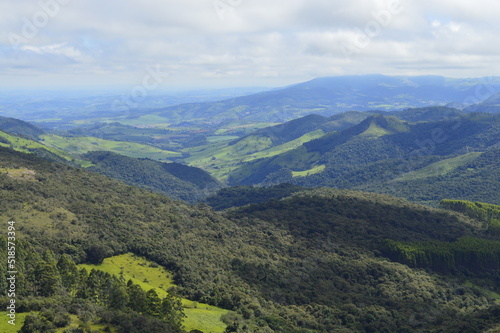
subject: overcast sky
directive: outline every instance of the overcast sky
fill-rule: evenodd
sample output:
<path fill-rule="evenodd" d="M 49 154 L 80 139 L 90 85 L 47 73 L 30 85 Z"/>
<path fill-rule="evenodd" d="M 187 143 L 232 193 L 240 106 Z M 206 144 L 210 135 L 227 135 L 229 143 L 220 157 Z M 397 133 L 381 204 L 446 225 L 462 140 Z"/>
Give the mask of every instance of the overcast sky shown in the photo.
<path fill-rule="evenodd" d="M 291 0 L 21 0 L 0 0 L 0 87 L 145 85 L 150 89 L 181 87 L 278 86 L 299 82 L 322 76 L 381 73 L 391 75 L 412 75 L 433 74 L 454 77 L 500 76 L 500 2 L 495 0 Z"/>

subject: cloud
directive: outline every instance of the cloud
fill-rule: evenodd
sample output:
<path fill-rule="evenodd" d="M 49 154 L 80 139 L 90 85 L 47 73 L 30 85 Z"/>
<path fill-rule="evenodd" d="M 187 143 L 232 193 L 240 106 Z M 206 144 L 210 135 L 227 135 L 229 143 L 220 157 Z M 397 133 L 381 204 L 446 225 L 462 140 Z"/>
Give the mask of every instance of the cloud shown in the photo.
<path fill-rule="evenodd" d="M 19 48 L 23 51 L 35 53 L 39 55 L 60 56 L 68 58 L 76 61 L 84 58 L 81 52 L 75 48 L 71 46 L 67 46 L 65 43 L 57 44 L 41 46 L 40 47 L 28 45 L 24 45 Z"/>
<path fill-rule="evenodd" d="M 395 74 L 433 74 L 453 76 L 474 76 L 497 75 L 500 71 L 497 19 L 500 13 L 500 3 L 493 0 L 444 0 L 439 2 L 428 0 L 356 0 L 348 2 L 337 0 L 298 0 L 278 1 L 251 0 L 145 0 L 140 2 L 129 0 L 86 1 L 64 0 L 17 1 L 8 0 L 0 3 L 1 54 L 0 73 L 9 81 L 23 86 L 30 71 L 36 75 L 28 84 L 43 84 L 51 80 L 86 85 L 100 82 L 133 84 L 141 79 L 146 67 L 160 65 L 172 74 L 164 85 L 222 86 L 227 85 L 283 85 L 309 79 L 315 76 L 374 73 Z M 12 36 L 20 37 L 13 44 Z"/>

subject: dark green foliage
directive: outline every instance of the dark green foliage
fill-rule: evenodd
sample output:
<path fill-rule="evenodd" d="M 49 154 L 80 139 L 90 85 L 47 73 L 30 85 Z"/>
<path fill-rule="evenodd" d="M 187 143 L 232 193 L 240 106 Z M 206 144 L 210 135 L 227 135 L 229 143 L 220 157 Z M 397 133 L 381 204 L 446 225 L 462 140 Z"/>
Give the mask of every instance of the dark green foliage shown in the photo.
<path fill-rule="evenodd" d="M 280 199 L 289 196 L 294 193 L 305 189 L 304 188 L 294 185 L 283 183 L 279 185 L 267 188 L 263 187 L 241 186 L 225 188 L 220 190 L 214 195 L 211 196 L 206 199 L 207 204 L 208 204 L 216 210 L 221 210 L 233 207 L 238 207 L 253 203 L 261 203 L 273 199 Z"/>
<path fill-rule="evenodd" d="M 329 237 L 329 241 L 348 242 L 352 244 L 362 243 L 366 246 L 376 244 L 386 238 L 402 240 L 409 239 L 430 239 L 453 240 L 465 234 L 472 234 L 473 226 L 450 214 L 411 204 L 388 197 L 373 197 L 369 194 L 364 194 L 343 190 L 323 189 L 300 192 L 283 200 L 272 200 L 263 204 L 249 206 L 230 211 L 231 216 L 241 217 L 250 216 L 270 221 L 277 220 L 280 226 L 285 228 L 295 235 L 300 235 L 304 237 Z"/>
<path fill-rule="evenodd" d="M 500 306 L 496 305 L 488 309 L 478 311 L 471 314 L 452 319 L 445 319 L 442 328 L 439 332 L 448 333 L 454 333 L 458 332 L 463 333 L 471 333 L 482 332 L 493 333 L 498 332 L 500 320 Z"/>
<path fill-rule="evenodd" d="M 437 241 L 417 242 L 397 242 L 390 240 L 385 241 L 385 252 L 390 258 L 406 264 L 412 267 L 419 267 L 430 268 L 437 271 L 444 272 L 453 272 L 461 269 L 465 269 L 477 272 L 485 270 L 500 270 L 500 241 L 496 241 L 467 237 L 463 237 L 455 242 L 441 242 Z"/>
<path fill-rule="evenodd" d="M 110 257 L 112 254 L 111 250 L 107 247 L 103 245 L 98 244 L 94 244 L 89 247 L 86 251 L 87 255 L 87 260 L 89 263 L 96 264 L 101 264 L 103 260 L 107 257 Z"/>
<path fill-rule="evenodd" d="M 46 318 L 44 316 L 36 314 L 29 314 L 26 318 L 23 326 L 19 332 L 22 333 L 51 333 L 55 332 L 56 326 L 52 323 Z"/>
<path fill-rule="evenodd" d="M 0 143 L 8 144 L 10 145 L 11 143 L 8 139 L 0 136 Z"/>
<path fill-rule="evenodd" d="M 77 291 L 79 287 L 80 278 L 80 274 L 76 265 L 68 254 L 62 254 L 57 264 L 57 268 L 60 274 L 61 278 L 61 282 L 63 286 L 67 290 L 70 295 L 74 295 Z"/>
<path fill-rule="evenodd" d="M 55 154 L 46 149 L 42 148 L 37 148 L 35 149 L 28 149 L 29 152 L 36 156 L 52 162 L 55 162 L 74 166 L 73 162 L 67 160 L 62 157 Z"/>
<path fill-rule="evenodd" d="M 177 199 L 181 199 L 190 202 L 195 202 L 214 192 L 222 186 L 216 180 L 203 170 L 176 163 L 164 163 L 147 159 L 137 159 L 109 152 L 95 151 L 85 154 L 83 157 L 95 164 L 90 170 L 95 171 L 113 178 L 123 181 L 128 184 L 149 189 L 155 192 L 162 193 L 168 196 Z"/>
<path fill-rule="evenodd" d="M 31 275 L 34 279 L 35 295 L 39 296 L 43 296 L 47 297 L 55 295 L 59 290 L 61 286 L 61 279 L 58 273 L 57 269 L 53 263 L 39 262 L 36 266 Z"/>
<path fill-rule="evenodd" d="M 134 312 L 125 313 L 121 312 L 105 312 L 103 315 L 102 323 L 111 325 L 118 328 L 118 333 L 142 333 L 146 332 L 151 333 L 178 333 L 183 332 L 177 327 L 173 326 L 167 322 L 155 318 L 144 316 L 138 313 Z"/>
<path fill-rule="evenodd" d="M 386 183 L 373 183 L 355 187 L 358 189 L 386 193 L 407 198 L 415 202 L 430 203 L 436 207 L 442 198 L 452 198 L 485 202 L 500 203 L 500 198 L 498 190 L 498 181 L 500 178 L 500 149 L 489 149 L 474 160 L 443 175 L 435 176 L 412 180 L 407 180 L 403 177 L 395 181 L 391 181 L 391 178 L 386 178 Z M 394 177 L 393 173 L 389 172 L 390 177 Z"/>

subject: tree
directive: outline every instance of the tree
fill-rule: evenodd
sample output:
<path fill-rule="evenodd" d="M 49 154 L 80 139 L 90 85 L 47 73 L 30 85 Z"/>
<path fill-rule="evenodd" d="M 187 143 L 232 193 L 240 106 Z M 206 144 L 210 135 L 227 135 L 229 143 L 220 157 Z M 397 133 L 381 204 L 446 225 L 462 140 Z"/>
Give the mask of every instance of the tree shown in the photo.
<path fill-rule="evenodd" d="M 80 274 L 76 265 L 68 254 L 63 254 L 57 263 L 57 268 L 61 276 L 62 285 L 66 288 L 69 294 L 74 296 L 78 289 L 79 282 L 80 278 Z"/>
<path fill-rule="evenodd" d="M 22 333 L 51 333 L 55 332 L 55 326 L 51 323 L 44 317 L 38 314 L 32 313 L 27 316 L 23 326 L 19 332 Z"/>
<path fill-rule="evenodd" d="M 36 294 L 46 297 L 55 295 L 60 289 L 62 285 L 60 276 L 58 271 L 54 265 L 43 261 L 38 263 L 34 271 L 35 284 Z"/>
<path fill-rule="evenodd" d="M 161 300 L 158 295 L 154 289 L 150 289 L 150 290 L 146 292 L 147 312 L 149 314 L 152 316 L 156 317 L 160 317 L 160 310 Z"/>
<path fill-rule="evenodd" d="M 102 245 L 98 244 L 96 244 L 89 247 L 86 252 L 87 254 L 87 261 L 93 264 L 97 265 L 102 263 L 105 258 L 111 255 L 110 250 L 106 247 Z"/>
<path fill-rule="evenodd" d="M 168 322 L 176 327 L 182 327 L 183 318 L 185 317 L 184 308 L 180 299 L 169 294 L 162 300 L 160 308 L 160 318 L 163 320 Z"/>

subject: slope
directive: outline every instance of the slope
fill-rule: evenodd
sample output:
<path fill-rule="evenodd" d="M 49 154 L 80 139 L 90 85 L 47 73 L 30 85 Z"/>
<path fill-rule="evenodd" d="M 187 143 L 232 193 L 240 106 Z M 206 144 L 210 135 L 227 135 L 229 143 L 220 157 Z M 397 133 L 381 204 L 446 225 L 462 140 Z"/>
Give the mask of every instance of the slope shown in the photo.
<path fill-rule="evenodd" d="M 164 163 L 148 159 L 138 159 L 117 154 L 112 152 L 94 151 L 83 155 L 85 159 L 91 161 L 94 165 L 88 169 L 94 171 L 124 182 L 130 185 L 146 188 L 155 192 L 162 193 L 172 198 L 178 199 L 193 203 L 205 197 L 219 189 L 221 187 L 220 183 L 203 170 L 196 168 L 176 163 Z"/>
<path fill-rule="evenodd" d="M 498 166 L 491 154 L 495 155 L 494 150 L 483 158 L 490 161 L 490 165 L 481 163 L 475 172 L 463 172 L 465 166 L 474 162 L 479 153 L 488 151 L 497 145 L 500 134 L 500 119 L 497 115 L 485 114 L 469 114 L 438 121 L 420 121 L 413 123 L 405 123 L 390 117 L 375 115 L 352 127 L 343 131 L 330 133 L 316 140 L 310 141 L 292 151 L 270 158 L 258 160 L 241 166 L 230 175 L 230 184 L 273 184 L 288 182 L 307 187 L 322 186 L 361 189 L 385 193 L 391 193 L 422 202 L 431 202 L 435 204 L 444 197 L 457 195 L 459 184 L 449 177 L 458 177 L 472 187 L 461 191 L 473 196 L 469 200 L 499 201 L 486 182 L 492 181 L 492 186 L 498 185 L 497 172 Z M 442 182 L 435 180 L 443 176 L 447 177 Z M 414 179 L 417 174 L 419 179 Z"/>
<path fill-rule="evenodd" d="M 345 130 L 330 133 L 320 138 L 306 143 L 296 149 L 272 158 L 260 160 L 244 165 L 231 174 L 230 184 L 257 184 L 262 182 L 273 173 L 290 170 L 289 175 L 293 171 L 304 171 L 312 169 L 319 165 L 327 165 L 327 170 L 334 166 L 333 159 L 340 167 L 345 167 L 351 164 L 359 165 L 383 159 L 396 157 L 401 154 L 400 147 L 386 143 L 384 136 L 408 131 L 409 126 L 393 117 L 387 117 L 380 115 L 374 115 L 364 120 L 360 123 Z"/>
<path fill-rule="evenodd" d="M 481 112 L 496 113 L 500 113 L 500 94 L 496 88 L 497 93 L 491 96 L 487 99 L 486 100 L 468 107 L 463 111 L 467 112 Z"/>
<path fill-rule="evenodd" d="M 435 205 L 443 198 L 488 202 L 494 204 L 500 204 L 500 195 L 498 191 L 500 175 L 500 149 L 492 148 L 480 154 L 473 153 L 462 155 L 456 158 L 443 160 L 425 167 L 412 173 L 398 175 L 394 174 L 390 177 L 386 177 L 385 182 L 377 181 L 369 181 L 364 184 L 354 187 L 357 189 L 391 194 L 407 198 L 413 201 L 423 203 Z M 437 167 L 445 167 L 444 171 L 435 174 L 427 168 Z"/>
<path fill-rule="evenodd" d="M 39 138 L 44 132 L 44 131 L 37 127 L 33 125 L 23 121 L 14 118 L 0 117 L 0 131 L 23 137 L 29 139 L 35 140 Z"/>
<path fill-rule="evenodd" d="M 34 251 L 52 250 L 57 261 L 65 253 L 78 263 L 102 260 L 113 255 L 131 252 L 145 257 L 170 270 L 178 287 L 170 291 L 186 298 L 236 311 L 233 315 L 224 318 L 229 330 L 256 332 L 412 331 L 421 332 L 454 328 L 458 324 L 480 333 L 492 327 L 496 312 L 494 302 L 487 294 L 466 285 L 466 281 L 411 268 L 403 264 L 389 261 L 378 252 L 380 241 L 387 237 L 400 241 L 453 241 L 462 236 L 481 236 L 481 230 L 476 223 L 456 214 L 415 205 L 388 196 L 323 189 L 298 193 L 294 196 L 226 212 L 222 215 L 201 204 L 194 207 L 83 170 L 45 161 L 34 156 L 0 147 L 0 163 L 2 167 L 33 170 L 34 180 L 17 179 L 0 173 L 0 220 L 15 220 L 19 240 L 30 244 Z M 33 309 L 40 304 L 48 305 L 72 299 L 71 293 L 58 299 L 40 294 L 30 287 L 18 301 L 27 309 Z M 96 306 L 85 306 L 93 298 L 82 293 L 68 309 L 78 307 L 86 311 L 79 314 L 95 315 Z M 146 319 L 129 312 L 127 316 L 114 313 L 113 317 L 124 321 Z M 488 275 L 477 271 L 474 282 L 489 285 Z M 20 274 L 19 285 L 36 286 L 44 279 L 23 280 Z M 90 274 L 96 279 L 119 282 L 99 273 Z M 20 265 L 32 263 L 19 252 Z M 1 294 L 4 300 L 6 279 L 1 279 Z M 51 262 L 50 256 L 45 255 L 45 263 Z M 474 318 L 493 318 L 480 321 Z"/>
<path fill-rule="evenodd" d="M 89 162 L 81 159 L 65 151 L 52 147 L 47 146 L 34 140 L 0 131 L 0 146 L 5 147 L 9 147 L 17 151 L 34 154 L 34 155 L 42 157 L 48 160 L 82 166 L 88 166 Z"/>

